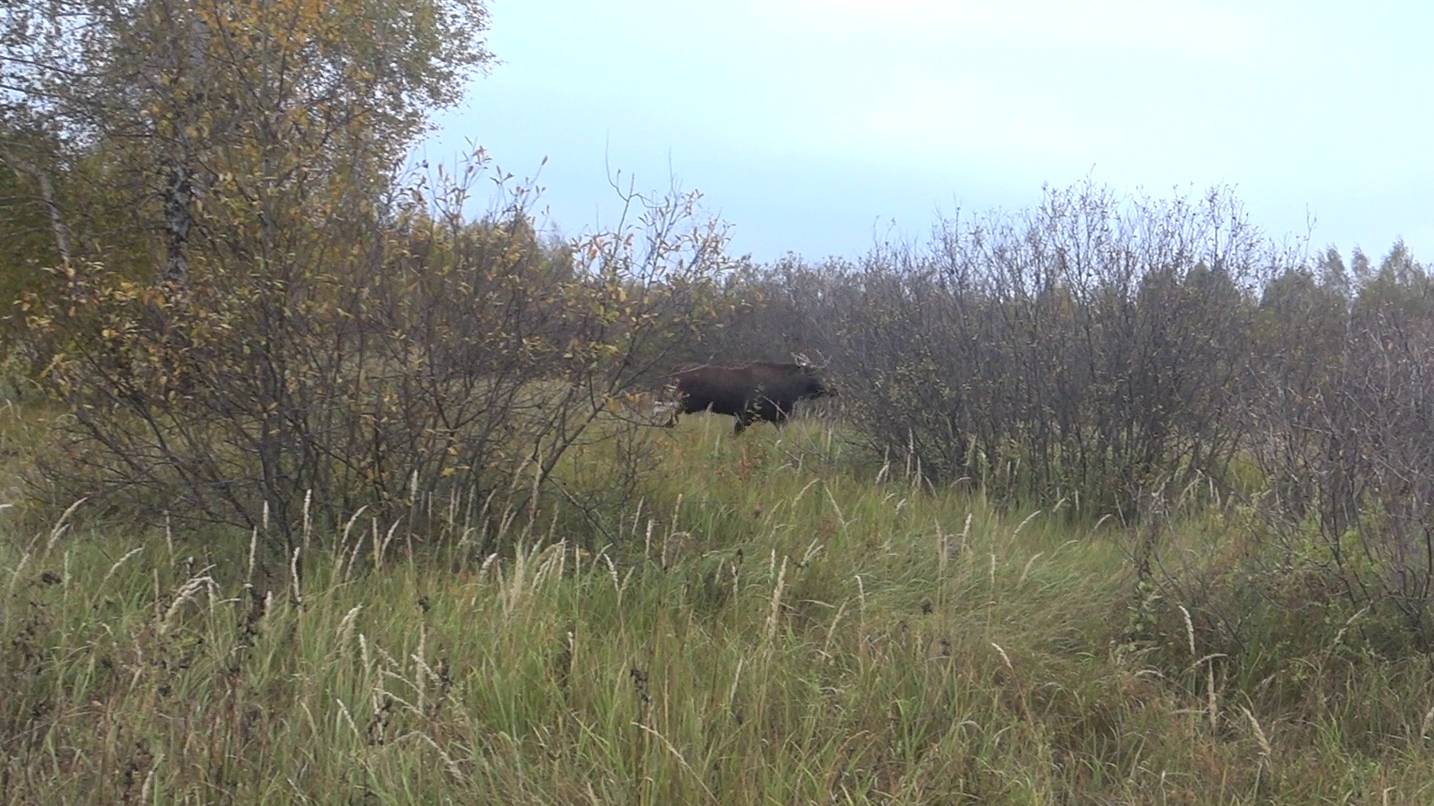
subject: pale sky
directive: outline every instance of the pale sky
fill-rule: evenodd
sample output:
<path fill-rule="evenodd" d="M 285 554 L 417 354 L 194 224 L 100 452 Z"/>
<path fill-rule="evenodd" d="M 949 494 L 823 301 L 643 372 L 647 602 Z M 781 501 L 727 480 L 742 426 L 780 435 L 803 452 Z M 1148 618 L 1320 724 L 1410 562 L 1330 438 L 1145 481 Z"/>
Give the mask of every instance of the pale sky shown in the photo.
<path fill-rule="evenodd" d="M 1120 192 L 1171 193 L 1232 184 L 1256 224 L 1275 236 L 1302 235 L 1313 217 L 1312 248 L 1361 246 L 1376 259 L 1400 236 L 1423 262 L 1434 262 L 1434 8 L 1422 2 L 1210 2 L 1010 0 L 729 0 L 491 0 L 491 48 L 501 61 L 474 82 L 463 105 L 444 113 L 421 154 L 447 162 L 471 140 L 483 145 L 503 168 L 523 178 L 539 170 L 549 216 L 568 235 L 611 224 L 616 199 L 605 177 L 608 168 L 636 178 L 639 189 L 665 189 L 670 178 L 704 193 L 706 208 L 733 225 L 733 251 L 768 260 L 791 250 L 812 258 L 858 255 L 887 235 L 923 237 L 938 212 L 1023 208 L 1039 200 L 1042 182 L 1064 185 L 1089 177 Z"/>

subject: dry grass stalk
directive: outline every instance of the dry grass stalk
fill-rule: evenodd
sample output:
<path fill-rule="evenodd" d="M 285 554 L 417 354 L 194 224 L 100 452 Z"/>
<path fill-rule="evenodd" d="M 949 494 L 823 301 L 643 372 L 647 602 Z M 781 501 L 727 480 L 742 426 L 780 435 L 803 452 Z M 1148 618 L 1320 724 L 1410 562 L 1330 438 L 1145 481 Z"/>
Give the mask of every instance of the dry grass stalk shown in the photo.
<path fill-rule="evenodd" d="M 998 644 L 994 642 L 991 642 L 991 646 L 995 649 L 1008 669 L 1013 672 L 1014 668 L 1009 656 L 1005 650 Z"/>
<path fill-rule="evenodd" d="M 770 645 L 775 636 L 780 612 L 781 598 L 784 589 L 787 564 L 787 560 L 784 556 L 778 574 L 771 601 L 771 607 L 767 621 L 766 642 Z"/>
<path fill-rule="evenodd" d="M 360 604 L 350 609 L 341 620 L 336 632 L 336 651 L 341 654 L 348 645 L 352 641 L 357 618 L 364 606 Z"/>
<path fill-rule="evenodd" d="M 1017 583 L 1018 587 L 1024 584 L 1034 564 L 1043 554 L 1043 552 L 1038 552 L 1031 557 L 1025 565 Z"/>
<path fill-rule="evenodd" d="M 357 741 L 362 742 L 362 736 L 357 727 L 348 708 L 342 700 L 336 697 L 335 702 L 338 707 L 340 716 L 350 729 Z"/>
<path fill-rule="evenodd" d="M 216 585 L 211 576 L 196 576 L 186 581 L 177 591 L 174 599 L 165 612 L 158 625 L 158 631 L 162 635 L 167 633 L 173 621 L 183 604 L 195 598 L 199 592 Z"/>
<path fill-rule="evenodd" d="M 1196 656 L 1197 652 L 1195 642 L 1195 634 L 1192 620 L 1188 610 L 1182 605 L 1176 605 L 1182 614 L 1186 628 L 1189 649 L 1192 657 Z"/>
<path fill-rule="evenodd" d="M 1019 523 L 1012 533 L 1012 537 L 1019 535 L 1024 528 L 1033 520 L 1043 512 L 1039 509 L 1034 511 Z"/>
<path fill-rule="evenodd" d="M 100 588 L 111 579 L 125 562 L 135 555 L 143 551 L 144 546 L 138 546 L 128 552 L 119 558 L 110 568 L 101 580 Z"/>
<path fill-rule="evenodd" d="M 1266 735 L 1255 716 L 1248 708 L 1241 706 L 1241 710 L 1246 716 L 1250 725 L 1260 751 L 1261 759 L 1268 761 L 1272 753 L 1272 747 Z"/>
<path fill-rule="evenodd" d="M 69 519 L 78 507 L 89 499 L 83 496 L 71 504 L 57 519 L 53 525 L 46 541 L 46 553 L 50 551 L 61 536 L 69 530 L 70 526 Z"/>
<path fill-rule="evenodd" d="M 302 606 L 303 602 L 299 566 L 300 553 L 302 548 L 301 546 L 295 546 L 292 555 L 290 563 L 291 581 L 293 600 L 296 606 Z"/>
<path fill-rule="evenodd" d="M 657 730 L 639 722 L 633 722 L 632 725 L 658 739 L 662 744 L 677 761 L 683 770 L 690 774 L 711 802 L 715 803 L 720 802 L 700 775 L 694 770 L 676 747 Z"/>

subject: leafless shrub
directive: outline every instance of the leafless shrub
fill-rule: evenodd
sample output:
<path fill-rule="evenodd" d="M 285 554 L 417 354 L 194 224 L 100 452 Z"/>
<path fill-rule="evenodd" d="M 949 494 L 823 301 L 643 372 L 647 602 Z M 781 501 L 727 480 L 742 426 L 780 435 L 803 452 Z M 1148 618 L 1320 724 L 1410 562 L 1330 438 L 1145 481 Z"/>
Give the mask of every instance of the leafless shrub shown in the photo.
<path fill-rule="evenodd" d="M 1434 284 L 1398 245 L 1376 275 L 1368 276 L 1352 298 L 1341 272 L 1327 272 L 1322 280 L 1290 281 L 1266 298 L 1293 309 L 1271 320 L 1269 341 L 1282 347 L 1265 363 L 1256 385 L 1262 392 L 1260 458 L 1274 485 L 1274 502 L 1266 511 L 1288 558 L 1316 561 L 1339 581 L 1346 596 L 1356 606 L 1385 603 L 1394 608 L 1418 640 L 1426 644 L 1434 639 L 1429 613 L 1434 582 Z M 1320 538 L 1311 548 L 1311 532 Z"/>
<path fill-rule="evenodd" d="M 1241 423 L 1229 415 L 1249 354 L 1256 279 L 1274 254 L 1228 195 L 1216 192 L 1200 199 L 1120 201 L 1106 191 L 1087 185 L 1048 193 L 1041 206 L 1025 214 L 943 219 L 929 248 L 882 245 L 856 265 L 832 264 L 813 271 L 785 264 L 755 285 L 767 315 L 728 328 L 749 328 L 771 341 L 815 343 L 834 354 L 844 413 L 879 454 L 903 456 L 931 481 L 976 477 L 1000 498 L 1069 499 L 1077 512 L 1135 514 L 1140 493 L 1159 481 L 1177 487 L 1199 472 L 1218 477 L 1240 444 Z"/>

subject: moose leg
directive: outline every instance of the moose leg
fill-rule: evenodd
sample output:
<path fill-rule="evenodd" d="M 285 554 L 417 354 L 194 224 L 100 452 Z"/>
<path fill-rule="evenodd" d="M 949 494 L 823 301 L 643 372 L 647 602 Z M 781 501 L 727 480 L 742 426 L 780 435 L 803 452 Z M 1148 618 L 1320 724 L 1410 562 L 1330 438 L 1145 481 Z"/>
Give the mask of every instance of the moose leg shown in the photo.
<path fill-rule="evenodd" d="M 774 424 L 779 428 L 785 425 L 792 414 L 793 406 L 789 403 L 775 403 L 775 416 L 773 420 Z"/>
<path fill-rule="evenodd" d="M 765 410 L 765 399 L 759 396 L 746 402 L 736 416 L 737 422 L 733 434 L 739 434 L 750 425 L 760 419 L 768 419 Z"/>
<path fill-rule="evenodd" d="M 676 403 L 672 404 L 662 403 L 658 403 L 653 408 L 652 415 L 654 424 L 665 428 L 671 428 L 676 427 L 681 410 L 680 404 Z"/>
<path fill-rule="evenodd" d="M 736 416 L 736 422 L 734 428 L 734 436 L 739 435 L 754 421 L 754 417 L 750 411 L 744 411 Z"/>
<path fill-rule="evenodd" d="M 656 400 L 653 406 L 653 418 L 654 424 L 667 428 L 672 428 L 676 426 L 680 415 L 686 411 L 687 397 L 677 385 L 669 384 L 661 389 L 656 396 Z"/>

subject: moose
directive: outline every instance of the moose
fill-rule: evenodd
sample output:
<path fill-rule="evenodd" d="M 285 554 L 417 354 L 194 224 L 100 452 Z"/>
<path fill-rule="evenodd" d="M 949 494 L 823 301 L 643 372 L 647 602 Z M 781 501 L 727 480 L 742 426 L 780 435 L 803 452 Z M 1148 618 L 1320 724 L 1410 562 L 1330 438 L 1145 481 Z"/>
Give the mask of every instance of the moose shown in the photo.
<path fill-rule="evenodd" d="M 674 373 L 666 389 L 673 402 L 668 428 L 675 426 L 681 414 L 708 411 L 736 418 L 734 433 L 739 434 L 750 424 L 762 419 L 780 426 L 790 416 L 798 400 L 836 395 L 836 390 L 820 377 L 825 365 L 815 366 L 801 355 L 794 355 L 795 363 L 769 362 L 753 362 L 736 366 L 701 365 Z"/>

